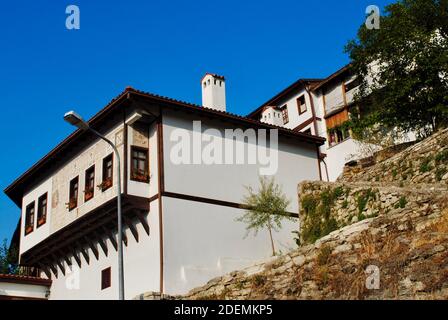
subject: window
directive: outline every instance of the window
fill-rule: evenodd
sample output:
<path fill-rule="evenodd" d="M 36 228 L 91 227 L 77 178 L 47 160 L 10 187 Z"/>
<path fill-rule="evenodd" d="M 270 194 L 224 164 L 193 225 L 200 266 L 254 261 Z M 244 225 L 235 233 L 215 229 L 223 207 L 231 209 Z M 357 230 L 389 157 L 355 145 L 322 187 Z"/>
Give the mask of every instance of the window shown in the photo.
<path fill-rule="evenodd" d="M 303 95 L 297 99 L 297 103 L 299 114 L 300 115 L 306 112 L 307 110 L 307 108 L 305 100 L 305 96 Z"/>
<path fill-rule="evenodd" d="M 284 105 L 281 109 L 281 111 L 283 119 L 283 123 L 286 124 L 289 122 L 288 112 L 287 107 L 287 105 Z"/>
<path fill-rule="evenodd" d="M 329 145 L 332 146 L 336 145 L 342 142 L 350 137 L 350 130 L 347 128 L 335 127 L 337 128 L 330 129 L 329 132 Z"/>
<path fill-rule="evenodd" d="M 352 81 L 346 84 L 345 85 L 345 91 L 348 92 L 359 86 L 361 84 L 359 78 L 357 78 Z"/>
<path fill-rule="evenodd" d="M 110 267 L 103 270 L 102 269 L 101 276 L 101 290 L 103 290 L 107 288 L 111 287 L 111 269 Z"/>
<path fill-rule="evenodd" d="M 37 228 L 38 228 L 44 224 L 46 223 L 47 211 L 47 193 L 45 193 L 45 194 L 40 197 L 39 196 L 38 203 L 37 222 Z"/>
<path fill-rule="evenodd" d="M 84 198 L 85 202 L 93 198 L 94 194 L 95 174 L 95 166 L 93 166 L 86 170 L 85 175 L 85 183 Z"/>
<path fill-rule="evenodd" d="M 104 191 L 108 189 L 112 186 L 113 182 L 113 154 L 110 154 L 110 155 L 103 159 L 103 173 L 101 187 L 102 191 Z"/>
<path fill-rule="evenodd" d="M 34 221 L 35 207 L 35 203 L 34 201 L 26 207 L 25 226 L 25 235 L 27 235 L 32 232 L 33 232 L 34 228 Z"/>
<path fill-rule="evenodd" d="M 131 179 L 136 181 L 143 182 L 149 182 L 149 168 L 148 153 L 148 149 L 134 146 L 132 146 L 131 149 Z"/>
<path fill-rule="evenodd" d="M 79 184 L 79 177 L 76 177 L 70 181 L 69 198 L 68 209 L 71 210 L 72 210 L 77 207 L 78 196 Z"/>

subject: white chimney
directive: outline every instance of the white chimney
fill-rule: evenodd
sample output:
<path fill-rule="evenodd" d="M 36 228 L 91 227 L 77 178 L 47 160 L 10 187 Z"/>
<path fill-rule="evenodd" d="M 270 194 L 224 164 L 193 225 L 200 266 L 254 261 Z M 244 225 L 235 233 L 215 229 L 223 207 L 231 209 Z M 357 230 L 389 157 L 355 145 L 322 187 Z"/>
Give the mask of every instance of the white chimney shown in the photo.
<path fill-rule="evenodd" d="M 214 74 L 206 73 L 201 81 L 202 93 L 202 105 L 205 107 L 222 111 L 226 111 L 226 106 L 225 83 L 225 77 Z"/>

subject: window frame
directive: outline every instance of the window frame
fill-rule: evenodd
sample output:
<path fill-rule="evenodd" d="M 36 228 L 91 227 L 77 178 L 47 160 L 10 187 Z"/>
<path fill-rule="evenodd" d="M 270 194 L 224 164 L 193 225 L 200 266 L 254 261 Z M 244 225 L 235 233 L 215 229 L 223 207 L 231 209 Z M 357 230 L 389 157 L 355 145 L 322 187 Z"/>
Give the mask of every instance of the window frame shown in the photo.
<path fill-rule="evenodd" d="M 69 198 L 68 207 L 69 211 L 71 211 L 76 208 L 78 207 L 79 189 L 79 176 L 77 176 L 70 180 L 69 187 Z M 76 188 L 75 190 L 74 186 L 76 180 Z M 77 194 L 72 194 L 75 193 Z"/>
<path fill-rule="evenodd" d="M 25 229 L 24 231 L 25 237 L 34 231 L 34 220 L 36 212 L 35 209 L 35 201 L 33 201 L 27 205 L 25 209 L 25 220 L 24 225 Z M 32 210 L 32 219 L 29 219 L 30 212 L 28 212 Z M 27 228 L 30 227 L 31 227 L 31 229 Z M 28 223 L 26 222 L 29 221 Z"/>
<path fill-rule="evenodd" d="M 335 128 L 333 128 L 328 130 L 328 144 L 330 148 L 344 142 L 350 138 L 351 138 L 351 135 L 350 130 L 346 129 L 345 131 L 339 128 L 333 129 Z"/>
<path fill-rule="evenodd" d="M 45 224 L 47 220 L 48 212 L 48 193 L 45 193 L 38 198 L 37 220 L 37 224 L 36 229 Z M 45 200 L 45 204 L 43 206 L 42 204 L 43 200 Z M 45 212 L 44 214 L 42 213 L 43 209 L 44 208 L 45 208 Z"/>
<path fill-rule="evenodd" d="M 298 111 L 299 113 L 299 115 L 301 115 L 307 112 L 307 107 L 305 95 L 303 95 L 301 96 L 296 99 Z M 302 105 L 305 107 L 304 111 L 301 111 L 301 107 Z M 303 104 L 301 102 L 302 98 L 303 100 Z"/>
<path fill-rule="evenodd" d="M 344 88 L 345 92 L 349 92 L 354 89 L 360 86 L 361 84 L 361 80 L 357 77 L 351 81 L 344 83 Z"/>
<path fill-rule="evenodd" d="M 136 146 L 132 145 L 131 148 L 130 154 L 131 158 L 130 160 L 131 164 L 130 171 L 130 179 L 133 181 L 147 183 L 149 182 L 149 149 L 144 147 Z M 134 152 L 141 152 L 145 153 L 146 157 L 145 162 L 145 166 L 144 173 L 146 176 L 141 178 L 137 177 L 137 173 L 134 171 L 139 169 L 134 167 Z M 143 159 L 137 158 L 137 160 L 141 160 Z"/>
<path fill-rule="evenodd" d="M 289 123 L 289 117 L 287 105 L 283 105 L 285 106 L 281 107 L 282 118 L 283 120 L 283 124 L 285 124 Z"/>
<path fill-rule="evenodd" d="M 103 158 L 102 169 L 102 177 L 101 188 L 102 192 L 106 191 L 107 190 L 113 186 L 113 182 L 114 168 L 113 169 L 114 163 L 114 154 L 112 153 L 107 156 Z M 110 169 L 111 173 L 110 177 L 106 177 L 108 167 L 106 167 L 106 163 L 110 160 L 111 165 Z"/>
<path fill-rule="evenodd" d="M 101 290 L 104 290 L 111 287 L 111 267 L 110 267 L 103 269 L 101 272 Z"/>
<path fill-rule="evenodd" d="M 90 200 L 94 197 L 95 185 L 95 165 L 92 165 L 92 166 L 87 169 L 86 168 L 85 175 L 84 194 L 84 202 L 88 202 Z M 92 172 L 93 174 L 93 178 L 92 176 L 93 181 L 91 187 L 92 188 L 88 188 L 90 181 L 91 180 L 89 176 Z"/>

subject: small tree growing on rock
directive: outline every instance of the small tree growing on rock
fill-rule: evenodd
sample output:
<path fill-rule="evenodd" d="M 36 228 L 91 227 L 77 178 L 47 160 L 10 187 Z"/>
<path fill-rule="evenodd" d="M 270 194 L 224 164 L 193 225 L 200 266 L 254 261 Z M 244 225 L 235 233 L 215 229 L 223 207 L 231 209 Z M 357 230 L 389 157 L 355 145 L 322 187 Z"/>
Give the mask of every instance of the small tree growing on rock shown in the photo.
<path fill-rule="evenodd" d="M 268 228 L 273 256 L 275 256 L 276 252 L 272 235 L 272 231 L 278 231 L 281 227 L 283 219 L 291 220 L 294 219 L 287 214 L 286 209 L 290 202 L 282 191 L 280 186 L 275 183 L 274 179 L 268 179 L 265 177 L 260 177 L 260 187 L 257 193 L 255 192 L 252 187 L 248 186 L 245 187 L 249 194 L 244 197 L 243 203 L 248 208 L 243 215 L 236 220 L 247 224 L 246 228 L 247 232 L 246 237 L 252 230 L 256 236 L 260 229 Z"/>

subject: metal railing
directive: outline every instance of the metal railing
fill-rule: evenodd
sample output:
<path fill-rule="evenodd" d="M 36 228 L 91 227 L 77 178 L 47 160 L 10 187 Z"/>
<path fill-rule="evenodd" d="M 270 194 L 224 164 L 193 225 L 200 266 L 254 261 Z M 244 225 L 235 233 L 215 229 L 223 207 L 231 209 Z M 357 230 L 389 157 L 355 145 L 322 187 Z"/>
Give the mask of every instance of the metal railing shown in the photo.
<path fill-rule="evenodd" d="M 14 274 L 24 276 L 36 277 L 40 277 L 41 275 L 41 271 L 38 267 L 22 266 L 20 265 L 15 268 L 14 269 Z"/>

